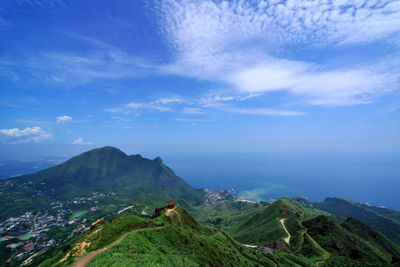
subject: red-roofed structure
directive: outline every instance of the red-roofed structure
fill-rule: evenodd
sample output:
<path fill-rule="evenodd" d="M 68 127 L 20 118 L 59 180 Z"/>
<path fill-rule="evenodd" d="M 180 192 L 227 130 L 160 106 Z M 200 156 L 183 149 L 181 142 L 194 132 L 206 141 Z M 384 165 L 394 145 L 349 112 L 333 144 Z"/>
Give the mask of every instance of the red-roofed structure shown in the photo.
<path fill-rule="evenodd" d="M 168 201 L 170 202 L 167 202 L 167 208 L 171 209 L 174 208 L 176 203 L 172 201 Z"/>

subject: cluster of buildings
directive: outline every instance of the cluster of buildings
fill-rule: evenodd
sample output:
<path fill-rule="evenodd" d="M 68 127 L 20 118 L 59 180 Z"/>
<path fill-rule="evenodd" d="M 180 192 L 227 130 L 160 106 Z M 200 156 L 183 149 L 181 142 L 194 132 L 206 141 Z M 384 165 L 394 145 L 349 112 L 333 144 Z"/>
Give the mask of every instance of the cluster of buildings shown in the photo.
<path fill-rule="evenodd" d="M 55 216 L 48 213 L 43 213 L 39 212 L 35 214 L 32 212 L 27 212 L 19 217 L 12 217 L 5 221 L 0 223 L 0 242 L 7 242 L 7 248 L 11 249 L 13 255 L 7 261 L 9 262 L 14 260 L 19 261 L 34 253 L 43 253 L 46 247 L 53 245 L 56 243 L 54 239 L 48 236 L 47 232 L 49 228 L 54 225 L 61 226 L 64 224 Z"/>
<path fill-rule="evenodd" d="M 104 218 L 98 218 L 89 222 L 85 215 L 87 213 L 97 211 L 99 208 L 98 204 L 100 199 L 107 196 L 102 193 L 94 193 L 89 197 L 77 197 L 72 200 L 61 201 L 57 201 L 50 203 L 50 209 L 46 211 L 33 212 L 29 211 L 18 217 L 12 217 L 0 223 L 0 248 L 5 247 L 11 250 L 11 255 L 6 261 L 10 262 L 14 260 L 18 262 L 24 260 L 23 265 L 30 263 L 35 257 L 45 252 L 47 247 L 58 244 L 74 236 L 77 232 L 88 231 L 93 226 L 104 220 Z M 67 230 L 65 235 L 62 240 L 55 237 L 54 231 L 50 231 L 54 226 L 63 228 Z M 87 211 L 72 211 L 82 207 L 87 207 Z"/>
<path fill-rule="evenodd" d="M 203 205 L 208 206 L 212 206 L 220 202 L 227 201 L 237 200 L 238 198 L 234 189 L 222 190 L 216 190 L 205 188 L 204 191 Z"/>

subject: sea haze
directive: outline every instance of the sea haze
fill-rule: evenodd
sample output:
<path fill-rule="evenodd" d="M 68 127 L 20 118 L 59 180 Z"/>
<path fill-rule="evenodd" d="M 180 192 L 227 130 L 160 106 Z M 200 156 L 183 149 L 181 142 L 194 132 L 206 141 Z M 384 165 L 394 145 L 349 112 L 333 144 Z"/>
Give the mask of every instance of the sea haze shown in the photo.
<path fill-rule="evenodd" d="M 400 153 L 370 152 L 366 153 L 354 152 L 270 152 L 268 153 L 244 153 L 188 155 L 164 155 L 164 162 L 172 168 L 178 175 L 186 180 L 193 186 L 220 189 L 233 188 L 243 197 L 259 200 L 287 196 L 303 195 L 315 201 L 320 201 L 327 197 L 341 197 L 400 210 L 400 200 L 398 196 L 400 187 Z"/>
<path fill-rule="evenodd" d="M 0 179 L 4 179 L 21 175 L 30 173 L 34 173 L 41 170 L 48 168 L 64 161 L 66 158 L 56 157 L 51 158 L 41 158 L 31 159 L 9 160 L 0 160 Z"/>

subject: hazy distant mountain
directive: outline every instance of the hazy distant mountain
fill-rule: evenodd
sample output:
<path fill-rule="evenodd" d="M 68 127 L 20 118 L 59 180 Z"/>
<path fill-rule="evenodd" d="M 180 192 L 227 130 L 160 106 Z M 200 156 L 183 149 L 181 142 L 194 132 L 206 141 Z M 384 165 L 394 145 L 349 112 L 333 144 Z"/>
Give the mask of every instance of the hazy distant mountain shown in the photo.
<path fill-rule="evenodd" d="M 66 159 L 58 158 L 45 158 L 41 159 L 32 159 L 10 160 L 0 160 L 0 180 L 25 174 L 38 172 L 39 171 L 51 167 L 64 161 Z"/>

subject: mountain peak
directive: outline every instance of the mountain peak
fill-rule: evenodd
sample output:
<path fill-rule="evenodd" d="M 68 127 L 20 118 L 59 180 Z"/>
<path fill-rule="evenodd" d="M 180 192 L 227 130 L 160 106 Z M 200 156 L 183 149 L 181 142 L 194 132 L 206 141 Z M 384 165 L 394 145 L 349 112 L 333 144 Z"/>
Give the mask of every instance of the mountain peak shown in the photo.
<path fill-rule="evenodd" d="M 154 160 L 155 161 L 159 163 L 159 164 L 163 164 L 163 162 L 161 158 L 162 157 L 157 156 Z"/>
<path fill-rule="evenodd" d="M 126 156 L 127 156 L 124 152 L 119 149 L 115 147 L 109 146 L 104 146 L 104 147 L 93 149 L 86 152 L 87 153 L 115 153 L 122 154 Z"/>

